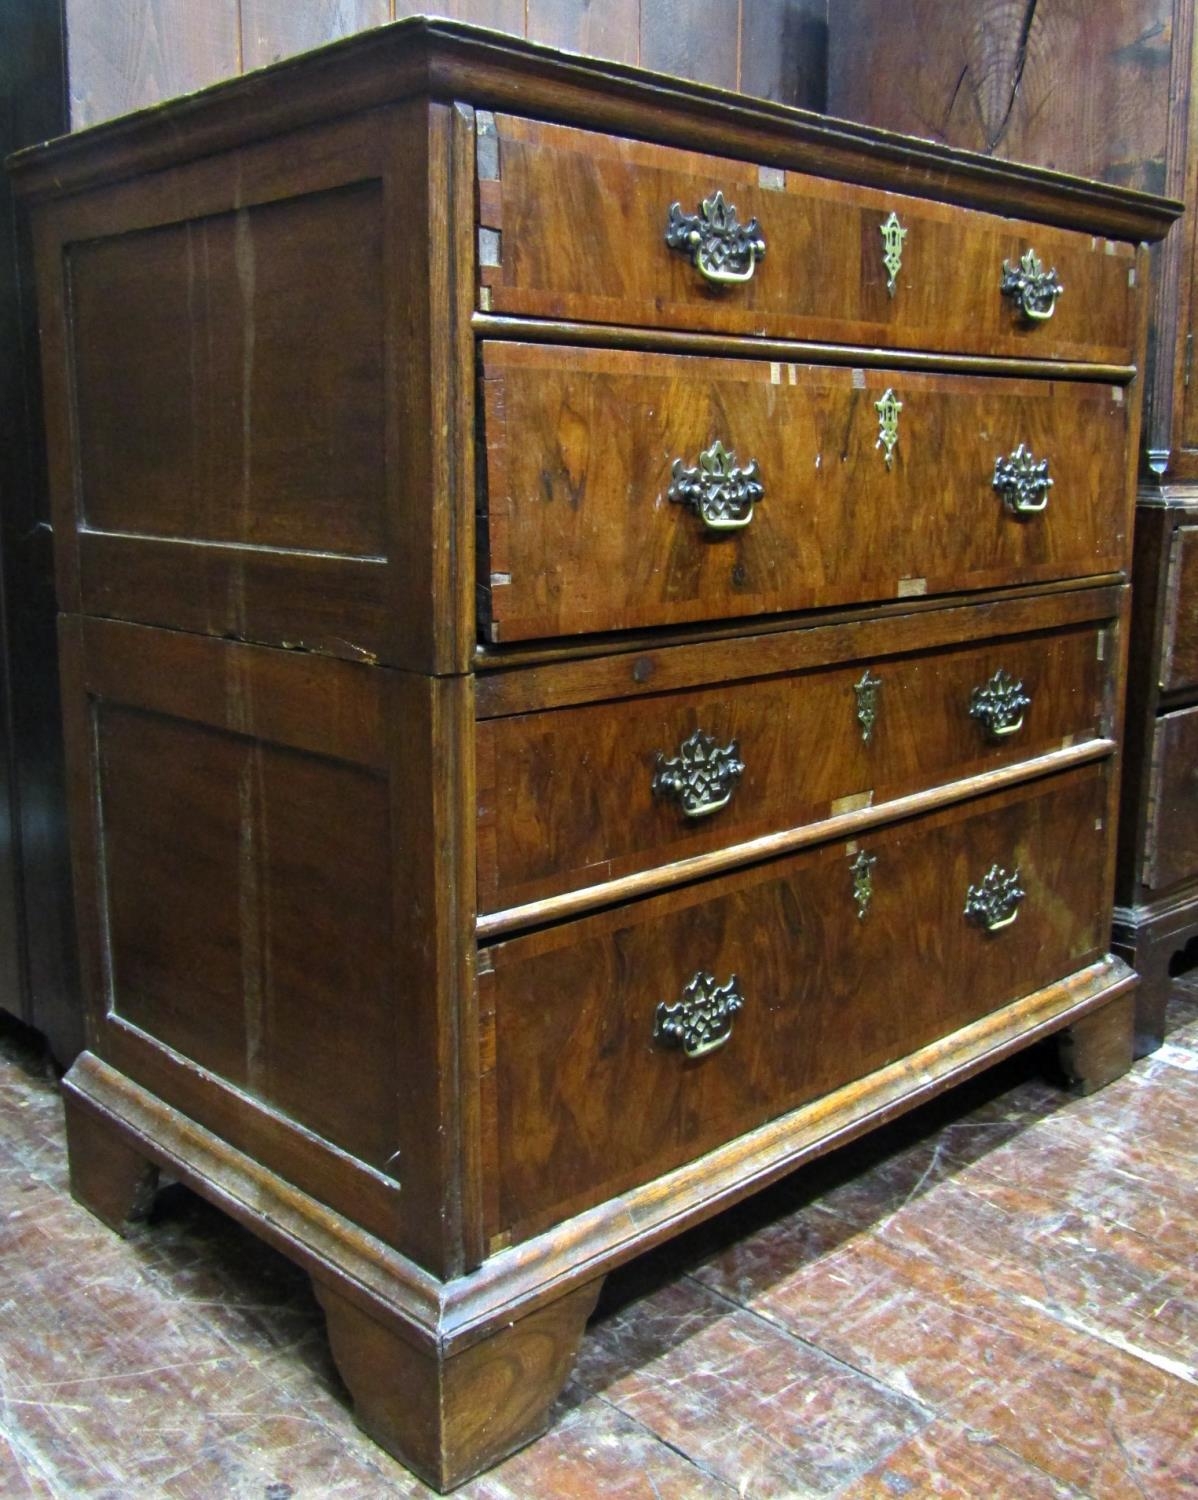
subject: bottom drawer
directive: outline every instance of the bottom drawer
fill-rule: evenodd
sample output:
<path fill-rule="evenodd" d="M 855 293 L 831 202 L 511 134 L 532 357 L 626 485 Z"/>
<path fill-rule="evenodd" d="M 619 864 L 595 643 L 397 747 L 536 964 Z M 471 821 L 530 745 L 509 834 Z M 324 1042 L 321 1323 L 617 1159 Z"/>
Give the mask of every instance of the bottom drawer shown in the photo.
<path fill-rule="evenodd" d="M 491 1114 L 488 1231 L 520 1238 L 701 1154 L 733 1136 L 884 1065 L 1014 999 L 1063 977 L 1105 951 L 1109 913 L 1105 902 L 1107 767 L 1106 762 L 873 832 L 855 843 L 824 846 L 761 867 L 501 943 L 484 955 L 480 987 L 484 1024 L 494 1028 L 495 1065 L 485 1084 Z"/>
<path fill-rule="evenodd" d="M 1150 889 L 1163 890 L 1198 873 L 1198 707 L 1163 715 L 1156 724 L 1153 746 L 1151 792 L 1143 882 Z"/>

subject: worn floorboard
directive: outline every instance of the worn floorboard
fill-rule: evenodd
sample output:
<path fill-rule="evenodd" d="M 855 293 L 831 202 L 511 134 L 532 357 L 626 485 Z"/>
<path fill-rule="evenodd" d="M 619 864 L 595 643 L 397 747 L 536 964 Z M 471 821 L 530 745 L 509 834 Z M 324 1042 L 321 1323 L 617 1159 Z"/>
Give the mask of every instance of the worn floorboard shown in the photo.
<path fill-rule="evenodd" d="M 548 1436 L 458 1493 L 470 1500 L 550 1500 L 567 1496 L 696 1500 L 725 1497 L 1019 1497 L 1198 1497 L 1198 971 L 1176 982 L 1167 1045 L 1101 1094 L 1077 1101 L 1041 1080 L 1045 1054 L 1024 1056 L 879 1134 L 792 1178 L 611 1278 Z M 178 1186 L 161 1193 L 152 1222 L 126 1242 L 110 1234 L 69 1199 L 56 1081 L 32 1036 L 0 1018 L 0 1497 L 398 1497 L 431 1493 L 355 1430 L 305 1279 L 269 1250 Z"/>

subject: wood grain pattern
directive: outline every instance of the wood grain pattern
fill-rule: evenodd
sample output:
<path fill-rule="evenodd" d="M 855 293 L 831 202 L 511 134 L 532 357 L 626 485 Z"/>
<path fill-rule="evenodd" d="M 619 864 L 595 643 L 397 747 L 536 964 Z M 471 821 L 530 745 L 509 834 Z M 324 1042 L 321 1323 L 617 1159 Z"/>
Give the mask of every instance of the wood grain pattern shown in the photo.
<path fill-rule="evenodd" d="M 829 17 L 835 0 L 741 0 L 740 69 L 738 88 L 746 94 L 762 96 L 799 107 L 819 111 L 826 109 Z"/>
<path fill-rule="evenodd" d="M 309 0 L 301 5 L 292 4 L 289 0 L 240 0 L 241 42 L 240 71 L 249 71 L 369 28 L 381 25 L 393 18 L 390 0 Z"/>
<path fill-rule="evenodd" d="M 469 679 L 429 680 L 309 653 L 290 653 L 116 623 L 87 621 L 64 626 L 68 717 L 81 862 L 79 901 L 93 1038 L 118 1065 L 234 1141 L 252 1140 L 258 1154 L 420 1261 L 461 1264 L 471 1186 L 455 1120 L 471 1099 L 466 1061 L 477 1051 L 470 1009 L 474 864 L 464 841 L 474 798 L 470 763 L 462 759 L 473 717 Z M 315 1055 L 322 1057 L 319 1083 L 310 1076 Z M 440 860 L 435 882 L 424 862 Z"/>
<path fill-rule="evenodd" d="M 869 914 L 858 918 L 849 866 L 855 848 L 834 845 L 744 874 L 503 943 L 490 951 L 495 973 L 483 981 L 494 1005 L 501 1189 L 501 1227 L 519 1237 L 670 1168 L 795 1105 L 834 1089 L 1091 960 L 1104 944 L 1100 823 L 1108 788 L 1106 769 L 1094 768 L 880 832 L 860 844 L 877 858 Z M 673 1003 L 698 969 L 711 972 L 721 984 L 736 973 L 746 1003 L 727 1046 L 697 1064 L 652 1042 L 657 1003 Z M 966 889 L 996 863 L 1019 870 L 1027 895 L 1015 928 L 988 935 L 962 918 Z M 636 1098 L 637 1110 L 612 1111 L 612 1098 Z"/>
<path fill-rule="evenodd" d="M 849 803 L 877 806 L 918 789 L 973 775 L 1099 735 L 1110 662 L 1100 662 L 1096 630 L 1083 627 L 1069 634 L 1000 640 L 925 656 L 865 659 L 838 670 L 723 684 L 706 690 L 482 721 L 479 727 L 479 911 L 495 911 L 829 817 Z M 745 768 L 726 809 L 691 820 L 676 803 L 652 790 L 658 755 L 673 756 L 695 731 L 711 736 L 720 747 L 734 743 Z M 969 713 L 973 692 L 1001 669 L 1023 685 L 1033 704 L 1018 735 L 996 740 Z M 853 687 L 867 672 L 878 682 L 877 720 L 865 741 Z"/>
<path fill-rule="evenodd" d="M 413 1348 L 410 1342 L 323 1281 L 313 1285 L 325 1313 L 335 1362 L 354 1398 L 356 1421 L 373 1437 L 441 1491 L 451 1489 L 538 1435 L 546 1427 L 550 1408 L 572 1366 L 584 1328 L 602 1285 L 601 1278 L 514 1322 L 494 1336 L 446 1357 Z"/>
<path fill-rule="evenodd" d="M 1126 564 L 1127 528 L 1122 484 L 1128 404 L 1120 389 L 829 369 L 490 343 L 484 348 L 491 640 L 506 641 L 754 614 L 1115 571 Z M 755 460 L 766 492 L 746 529 L 714 536 L 690 510 L 667 499 L 675 460 L 690 469 L 718 437 L 745 467 Z M 1024 520 L 1008 513 L 992 486 L 995 462 L 1021 442 L 1050 460 L 1055 485 L 1045 513 Z M 882 460 L 876 404 L 892 385 L 904 405 L 892 468 Z"/>
<path fill-rule="evenodd" d="M 643 65 L 657 71 L 731 89 L 738 87 L 740 0 L 733 4 L 723 0 L 642 0 L 640 28 L 640 58 Z"/>
<path fill-rule="evenodd" d="M 640 35 L 642 0 L 527 0 L 525 33 L 529 40 L 590 55 L 634 64 L 640 62 L 641 42 Z"/>
<path fill-rule="evenodd" d="M 1155 891 L 1163 891 L 1194 874 L 1198 867 L 1198 706 L 1163 715 L 1156 720 L 1152 758 L 1149 823 L 1144 851 L 1143 884 Z"/>
<path fill-rule="evenodd" d="M 239 0 L 216 0 L 201 5 L 180 0 L 66 0 L 71 127 L 77 130 L 228 78 L 240 71 Z"/>
<path fill-rule="evenodd" d="M 1198 671 L 1194 632 L 1195 607 L 1194 538 L 1198 533 L 1198 510 L 1187 488 L 1171 485 L 1147 491 L 1136 510 L 1130 670 L 1117 856 L 1115 945 L 1133 963 L 1142 980 L 1137 999 L 1135 1049 L 1138 1056 L 1154 1051 L 1163 1041 L 1171 963 L 1198 931 L 1198 844 L 1191 814 L 1194 804 L 1193 768 L 1198 747 L 1192 728 Z"/>
<path fill-rule="evenodd" d="M 1134 0 L 1098 8 L 1080 0 L 982 0 L 965 7 L 947 0 L 921 0 L 899 7 L 882 0 L 839 0 L 830 7 L 828 106 L 832 113 L 964 147 L 1152 191 L 1164 190 L 1170 47 L 1175 10 L 1173 0 Z"/>
<path fill-rule="evenodd" d="M 1164 636 L 1160 677 L 1160 687 L 1168 692 L 1198 687 L 1198 525 L 1182 526 L 1174 531 L 1170 551 Z"/>
<path fill-rule="evenodd" d="M 95 135 L 76 137 L 18 157 L 13 168 L 21 192 L 31 198 L 54 198 L 110 177 L 126 177 L 206 156 L 340 114 L 351 97 L 355 108 L 366 110 L 422 93 L 431 78 L 437 98 L 470 101 L 476 108 L 519 111 L 586 127 L 911 194 L 1121 239 L 1157 241 L 1177 218 L 1181 205 L 1106 185 L 1023 167 L 820 117 L 745 98 L 731 99 L 683 81 L 621 75 L 605 91 L 594 88 L 594 68 L 583 59 L 442 21 L 413 18 L 363 38 L 347 38 L 316 58 L 294 59 L 171 108 L 187 115 L 187 131 L 163 131 L 163 116 L 128 118 Z"/>
<path fill-rule="evenodd" d="M 1126 1073 L 1132 1062 L 1136 1004 L 1134 995 L 1126 995 L 1060 1033 L 1059 1052 L 1063 1068 L 1076 1092 L 1084 1096 L 1095 1092 Z"/>
<path fill-rule="evenodd" d="M 375 182 L 86 243 L 68 251 L 66 270 L 72 294 L 81 520 L 96 530 L 363 557 L 383 554 L 382 188 Z M 314 263 L 327 270 L 318 291 L 311 280 Z"/>
<path fill-rule="evenodd" d="M 979 214 L 950 213 L 930 203 L 790 173 L 764 181 L 753 163 L 710 157 L 501 115 L 496 117 L 500 177 L 480 185 L 480 223 L 499 233 L 498 265 L 480 265 L 485 310 L 507 314 L 950 350 L 1123 361 L 1129 358 L 1137 289 L 1129 285 L 1132 256 L 1129 248 Z M 716 289 L 665 238 L 669 210 L 676 201 L 690 215 L 718 187 L 744 224 L 758 220 L 767 248 L 750 281 Z M 1004 261 L 1014 266 L 1030 245 L 1066 287 L 1051 320 L 1035 324 L 1023 320 L 999 291 Z M 892 210 L 908 230 L 895 296 L 889 296 L 880 227 Z"/>

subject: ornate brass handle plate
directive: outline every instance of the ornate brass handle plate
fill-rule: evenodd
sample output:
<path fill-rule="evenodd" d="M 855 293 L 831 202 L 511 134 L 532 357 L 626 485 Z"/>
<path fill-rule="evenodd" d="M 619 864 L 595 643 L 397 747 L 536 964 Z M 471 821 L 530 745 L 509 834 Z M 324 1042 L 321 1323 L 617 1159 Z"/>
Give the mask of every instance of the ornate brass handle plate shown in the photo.
<path fill-rule="evenodd" d="M 1016 302 L 1023 316 L 1032 321 L 1045 321 L 1054 315 L 1056 300 L 1065 290 L 1057 278 L 1055 269 L 1045 270 L 1034 249 L 1029 248 L 1021 257 L 1018 267 L 1012 267 L 1004 260 L 1002 269 L 1001 294 Z"/>
<path fill-rule="evenodd" d="M 733 1016 L 743 1008 L 743 999 L 738 990 L 738 979 L 734 973 L 722 987 L 709 972 L 700 970 L 686 984 L 678 1001 L 672 1005 L 661 1003 L 656 1010 L 654 1040 L 665 1046 L 678 1047 L 690 1058 L 700 1058 L 722 1047 L 731 1037 Z"/>
<path fill-rule="evenodd" d="M 1008 873 L 999 866 L 994 864 L 979 884 L 969 887 L 964 912 L 966 918 L 993 933 L 1013 924 L 1018 916 L 1018 907 L 1026 895 L 1019 883 L 1019 872 Z"/>
<path fill-rule="evenodd" d="M 735 453 L 727 449 L 718 438 L 708 449 L 700 452 L 698 466 L 687 468 L 680 458 L 675 460 L 668 495 L 669 501 L 690 506 L 709 529 L 719 532 L 741 529 L 749 525 L 753 517 L 753 506 L 764 498 L 764 488 L 760 480 L 757 462 L 753 459 L 743 468 L 737 465 Z"/>
<path fill-rule="evenodd" d="M 1016 516 L 1025 517 L 1042 513 L 1048 505 L 1048 493 L 1054 482 L 1049 475 L 1049 459 L 1036 460 L 1033 453 L 1021 443 L 1010 455 L 995 459 L 993 486 L 1010 512 Z"/>
<path fill-rule="evenodd" d="M 708 282 L 718 286 L 744 283 L 752 278 L 757 262 L 765 255 L 766 245 L 758 220 L 754 218 L 744 225 L 740 224 L 735 207 L 726 203 L 722 191 L 718 191 L 702 201 L 698 214 L 685 214 L 677 201 L 669 209 L 665 239 L 668 246 L 690 256 L 695 267 Z"/>
<path fill-rule="evenodd" d="M 651 788 L 655 795 L 672 798 L 678 803 L 686 817 L 696 819 L 714 814 L 727 805 L 745 768 L 740 758 L 736 740 L 721 748 L 714 738 L 696 730 L 680 747 L 677 756 L 669 758 L 659 751 Z"/>
<path fill-rule="evenodd" d="M 1031 697 L 1025 692 L 1023 682 L 1013 679 L 1000 667 L 985 684 L 974 688 L 972 692 L 969 713 L 970 717 L 979 720 L 992 738 L 1001 739 L 1017 733 L 1023 726 L 1025 712 L 1031 705 Z"/>

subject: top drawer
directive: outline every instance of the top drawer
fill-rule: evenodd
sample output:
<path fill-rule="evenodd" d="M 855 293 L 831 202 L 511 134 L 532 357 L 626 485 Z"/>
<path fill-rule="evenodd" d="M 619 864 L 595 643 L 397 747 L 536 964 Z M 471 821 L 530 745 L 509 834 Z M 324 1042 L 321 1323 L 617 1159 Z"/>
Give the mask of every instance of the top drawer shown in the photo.
<path fill-rule="evenodd" d="M 1130 245 L 887 192 L 577 129 L 500 115 L 479 117 L 480 304 L 492 313 L 976 354 L 1129 363 L 1134 355 L 1135 252 Z M 756 218 L 765 250 L 749 279 L 718 284 L 707 280 L 685 248 L 671 249 L 665 237 L 673 204 L 693 216 L 718 192 L 743 227 Z M 1029 250 L 1063 288 L 1050 318 L 1030 318 L 1002 288 L 1004 262 L 1016 271 Z M 883 225 L 896 214 L 901 259 L 890 294 Z M 724 274 L 745 275 L 735 258 L 724 262 Z"/>

